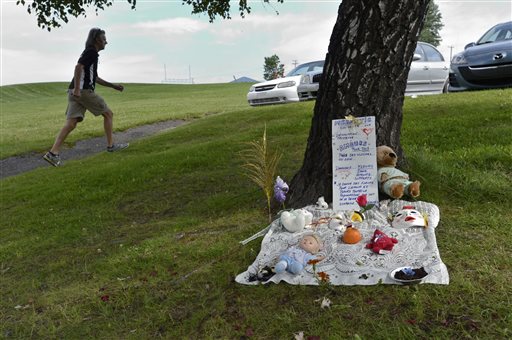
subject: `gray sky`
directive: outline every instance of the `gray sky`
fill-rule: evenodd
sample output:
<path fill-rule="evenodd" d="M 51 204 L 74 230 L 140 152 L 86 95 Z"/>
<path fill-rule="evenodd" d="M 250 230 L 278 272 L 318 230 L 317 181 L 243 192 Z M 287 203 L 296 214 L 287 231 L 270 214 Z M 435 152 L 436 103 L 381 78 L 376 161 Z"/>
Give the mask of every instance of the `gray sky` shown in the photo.
<path fill-rule="evenodd" d="M 102 78 L 116 82 L 133 82 L 160 83 L 164 78 L 164 64 L 167 78 L 189 78 L 189 66 L 195 83 L 229 82 L 235 77 L 247 76 L 258 80 L 262 79 L 264 58 L 275 54 L 279 56 L 287 72 L 293 68 L 294 60 L 299 63 L 324 59 L 340 1 L 336 0 L 285 0 L 284 4 L 264 5 L 261 0 L 249 2 L 254 10 L 243 20 L 234 12 L 232 20 L 219 20 L 211 25 L 205 15 L 190 15 L 190 7 L 181 5 L 181 0 L 137 0 L 137 10 L 132 11 L 126 1 L 119 0 L 97 16 L 91 10 L 87 18 L 73 18 L 61 28 L 55 29 L 50 33 L 37 27 L 35 16 L 27 14 L 25 8 L 16 5 L 14 0 L 1 0 L 1 85 L 20 83 L 59 81 L 70 81 L 74 66 L 83 48 L 88 30 L 92 27 L 100 27 L 107 31 L 108 46 L 100 55 L 99 73 Z M 439 48 L 447 60 L 451 54 L 449 46 L 453 46 L 453 54 L 462 50 L 467 43 L 475 41 L 492 26 L 498 23 L 512 20 L 512 0 L 459 0 L 445 1 L 437 0 L 445 25 L 441 33 L 442 41 Z"/>

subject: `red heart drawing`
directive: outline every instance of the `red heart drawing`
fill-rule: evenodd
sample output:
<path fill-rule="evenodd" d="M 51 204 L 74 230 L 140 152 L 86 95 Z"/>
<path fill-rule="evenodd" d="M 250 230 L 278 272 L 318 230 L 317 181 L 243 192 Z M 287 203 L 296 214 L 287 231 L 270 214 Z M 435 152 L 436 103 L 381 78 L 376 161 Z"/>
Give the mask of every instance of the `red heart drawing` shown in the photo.
<path fill-rule="evenodd" d="M 373 130 L 372 128 L 363 128 L 362 131 L 368 136 Z"/>

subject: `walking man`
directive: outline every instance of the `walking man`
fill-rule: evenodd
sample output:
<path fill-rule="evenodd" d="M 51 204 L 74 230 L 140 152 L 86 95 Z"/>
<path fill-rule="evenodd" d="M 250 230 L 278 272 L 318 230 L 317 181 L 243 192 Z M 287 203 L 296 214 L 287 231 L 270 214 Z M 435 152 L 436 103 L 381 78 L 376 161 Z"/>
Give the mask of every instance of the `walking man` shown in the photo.
<path fill-rule="evenodd" d="M 107 143 L 107 152 L 119 151 L 128 147 L 129 143 L 113 144 L 113 113 L 107 105 L 103 98 L 98 95 L 94 92 L 96 83 L 122 92 L 124 88 L 121 84 L 113 84 L 99 77 L 97 71 L 99 52 L 104 49 L 107 44 L 106 36 L 104 31 L 98 28 L 90 29 L 85 48 L 79 59 L 74 71 L 74 76 L 68 88 L 68 105 L 66 113 L 67 121 L 57 136 L 55 142 L 50 151 L 45 154 L 43 158 L 52 165 L 57 167 L 61 165 L 61 161 L 59 153 L 61 147 L 69 133 L 74 130 L 79 122 L 83 121 L 85 112 L 87 109 L 96 116 L 102 115 L 104 120 L 104 127 Z"/>

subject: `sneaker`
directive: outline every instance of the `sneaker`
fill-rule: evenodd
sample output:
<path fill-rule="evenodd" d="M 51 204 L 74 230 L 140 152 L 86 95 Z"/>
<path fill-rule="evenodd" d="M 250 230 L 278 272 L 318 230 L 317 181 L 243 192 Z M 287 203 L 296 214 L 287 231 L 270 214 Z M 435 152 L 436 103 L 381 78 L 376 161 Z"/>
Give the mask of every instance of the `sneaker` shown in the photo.
<path fill-rule="evenodd" d="M 53 153 L 49 151 L 43 157 L 44 161 L 45 160 L 52 165 L 56 167 L 60 166 L 61 164 L 61 162 L 60 155 L 56 154 L 53 154 Z"/>
<path fill-rule="evenodd" d="M 109 152 L 113 152 L 122 150 L 128 148 L 129 144 L 130 143 L 120 143 L 118 144 L 114 144 L 110 147 L 107 147 L 107 151 Z"/>

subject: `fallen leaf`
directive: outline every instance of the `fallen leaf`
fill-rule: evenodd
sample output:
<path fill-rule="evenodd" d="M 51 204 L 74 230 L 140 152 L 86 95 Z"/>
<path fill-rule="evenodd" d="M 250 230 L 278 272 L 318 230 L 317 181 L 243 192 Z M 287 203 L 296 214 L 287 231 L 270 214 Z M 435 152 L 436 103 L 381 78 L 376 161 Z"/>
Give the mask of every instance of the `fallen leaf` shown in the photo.
<path fill-rule="evenodd" d="M 321 303 L 321 307 L 322 309 L 326 308 L 330 308 L 331 302 L 332 304 L 331 300 L 325 297 L 324 297 Z"/>
<path fill-rule="evenodd" d="M 109 297 L 110 299 L 109 295 L 104 295 L 100 297 L 102 301 L 106 302 L 109 301 Z"/>
<path fill-rule="evenodd" d="M 304 340 L 304 333 L 302 330 L 301 332 L 295 333 L 294 334 L 295 340 Z"/>
<path fill-rule="evenodd" d="M 254 330 L 253 332 L 252 327 L 251 329 L 250 327 L 246 329 L 245 335 L 248 337 L 250 337 L 254 335 Z"/>

